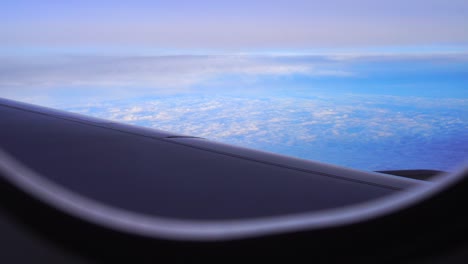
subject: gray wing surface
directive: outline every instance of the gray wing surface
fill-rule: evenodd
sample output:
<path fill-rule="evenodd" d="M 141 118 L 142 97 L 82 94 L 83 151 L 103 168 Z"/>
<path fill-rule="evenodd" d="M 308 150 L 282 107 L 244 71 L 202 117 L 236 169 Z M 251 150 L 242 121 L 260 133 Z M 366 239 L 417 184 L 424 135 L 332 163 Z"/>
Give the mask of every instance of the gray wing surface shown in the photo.
<path fill-rule="evenodd" d="M 317 211 L 347 206 L 379 198 L 396 193 L 420 183 L 420 181 L 376 173 L 364 172 L 247 149 L 214 142 L 208 140 L 111 122 L 6 100 L 0 100 L 0 145 L 5 152 L 48 181 L 72 193 L 111 207 L 145 215 L 176 219 L 201 220 L 223 220 L 250 219 Z"/>
<path fill-rule="evenodd" d="M 153 262 L 164 256 L 175 258 L 239 255 L 277 255 L 300 256 L 314 260 L 355 261 L 371 263 L 385 259 L 399 261 L 426 260 L 428 251 L 442 259 L 466 260 L 467 214 L 463 206 L 468 200 L 466 189 L 468 183 L 466 169 L 430 182 L 374 172 L 367 172 L 218 143 L 205 139 L 108 121 L 4 99 L 0 99 L 0 232 L 1 260 L 14 258 L 19 261 L 30 262 L 42 259 L 48 262 L 69 263 L 82 259 L 94 261 L 149 260 Z"/>

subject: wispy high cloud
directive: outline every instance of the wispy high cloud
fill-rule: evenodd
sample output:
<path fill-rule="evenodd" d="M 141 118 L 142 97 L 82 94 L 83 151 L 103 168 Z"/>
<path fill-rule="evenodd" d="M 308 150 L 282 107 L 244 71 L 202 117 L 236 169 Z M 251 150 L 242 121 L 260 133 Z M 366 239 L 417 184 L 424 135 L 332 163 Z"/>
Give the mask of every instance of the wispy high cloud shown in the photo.
<path fill-rule="evenodd" d="M 120 87 L 129 87 L 134 88 L 149 87 L 155 89 L 168 89 L 185 87 L 224 75 L 235 75 L 249 77 L 257 77 L 265 75 L 280 76 L 298 74 L 314 76 L 348 76 L 352 74 L 332 66 L 325 66 L 309 61 L 280 60 L 273 57 L 262 57 L 243 55 L 205 56 L 183 56 L 122 57 L 114 56 L 78 56 L 60 57 L 4 58 L 0 68 L 0 89 L 27 89 L 77 87 L 90 87 L 94 88 L 105 87 L 114 89 Z"/>

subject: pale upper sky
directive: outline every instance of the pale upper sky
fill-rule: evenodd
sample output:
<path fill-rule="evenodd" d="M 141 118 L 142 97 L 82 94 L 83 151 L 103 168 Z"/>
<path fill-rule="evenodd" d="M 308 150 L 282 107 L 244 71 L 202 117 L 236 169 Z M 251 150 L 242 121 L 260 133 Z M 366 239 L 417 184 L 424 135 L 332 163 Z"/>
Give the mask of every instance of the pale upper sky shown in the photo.
<path fill-rule="evenodd" d="M 154 1 L 136 0 L 132 1 L 108 0 L 99 1 L 77 0 L 62 1 L 44 0 L 1 0 L 0 5 L 0 48 L 11 47 L 113 47 L 120 46 L 185 49 L 230 49 L 237 50 L 260 49 L 292 49 L 397 46 L 429 46 L 433 45 L 446 46 L 466 46 L 468 42 L 468 0 L 352 0 L 308 0 L 228 1 L 188 0 Z"/>

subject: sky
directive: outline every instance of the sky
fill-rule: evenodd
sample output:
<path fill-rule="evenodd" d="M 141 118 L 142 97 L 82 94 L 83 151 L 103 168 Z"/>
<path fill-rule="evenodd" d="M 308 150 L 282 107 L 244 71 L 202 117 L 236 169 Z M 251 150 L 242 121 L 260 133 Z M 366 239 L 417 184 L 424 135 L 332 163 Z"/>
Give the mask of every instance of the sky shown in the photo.
<path fill-rule="evenodd" d="M 103 49 L 111 47 L 119 50 L 140 48 L 178 50 L 198 50 L 245 51 L 270 49 L 288 50 L 322 48 L 355 48 L 413 46 L 453 46 L 466 45 L 468 41 L 468 30 L 466 21 L 468 14 L 468 2 L 463 0 L 395 0 L 391 1 L 373 0 L 358 0 L 354 1 L 340 0 L 317 1 L 313 0 L 225 1 L 179 1 L 128 1 L 112 0 L 95 1 L 81 0 L 59 1 L 45 0 L 41 1 L 3 0 L 0 4 L 0 42 L 2 47 L 52 48 Z"/>
<path fill-rule="evenodd" d="M 458 95 L 464 84 L 447 87 L 452 80 L 465 80 L 468 47 L 468 0 L 396 0 L 392 1 L 364 0 L 349 1 L 345 0 L 315 1 L 282 0 L 194 1 L 104 0 L 98 1 L 80 0 L 60 1 L 2 0 L 0 6 L 0 96 L 46 104 L 52 104 L 56 97 L 74 96 L 88 99 L 128 97 L 150 94 L 189 92 L 228 78 L 247 86 L 259 78 L 276 76 L 282 78 L 293 76 L 295 86 L 307 83 L 316 78 L 335 77 L 347 83 L 356 83 L 357 78 L 365 83 L 378 82 L 383 86 L 405 77 L 405 72 L 421 71 L 426 73 L 419 77 L 436 79 L 446 91 L 453 89 Z M 385 67 L 372 69 L 377 61 L 388 62 Z M 382 78 L 364 78 L 376 74 Z M 442 87 L 433 84 L 432 91 Z M 334 81 L 332 89 L 339 89 Z"/>

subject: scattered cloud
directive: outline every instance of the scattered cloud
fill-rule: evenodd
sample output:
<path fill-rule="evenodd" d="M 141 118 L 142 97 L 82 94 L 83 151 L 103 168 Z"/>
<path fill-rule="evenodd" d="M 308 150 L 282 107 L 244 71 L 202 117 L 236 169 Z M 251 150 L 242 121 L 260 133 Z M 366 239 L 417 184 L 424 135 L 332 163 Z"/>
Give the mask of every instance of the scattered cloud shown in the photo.
<path fill-rule="evenodd" d="M 70 110 L 100 117 L 159 129 L 254 148 L 344 165 L 364 169 L 401 168 L 399 164 L 377 161 L 368 155 L 376 155 L 384 160 L 386 156 L 403 164 L 418 159 L 416 164 L 422 164 L 423 168 L 436 168 L 429 164 L 421 163 L 418 157 L 428 155 L 427 163 L 434 162 L 437 151 L 451 149 L 450 155 L 460 155 L 451 161 L 446 160 L 437 168 L 442 169 L 461 161 L 467 156 L 468 150 L 458 141 L 462 141 L 468 127 L 468 99 L 448 99 L 440 101 L 436 99 L 420 98 L 413 100 L 404 97 L 366 96 L 347 97 L 347 102 L 343 103 L 339 98 L 328 97 L 309 99 L 282 97 L 255 98 L 215 96 L 169 96 L 162 98 L 146 99 L 132 102 L 122 101 L 94 107 L 75 108 Z M 364 105 L 359 103 L 365 99 L 368 103 Z M 447 110 L 446 104 L 450 104 L 452 108 Z M 409 157 L 410 153 L 417 156 Z"/>

